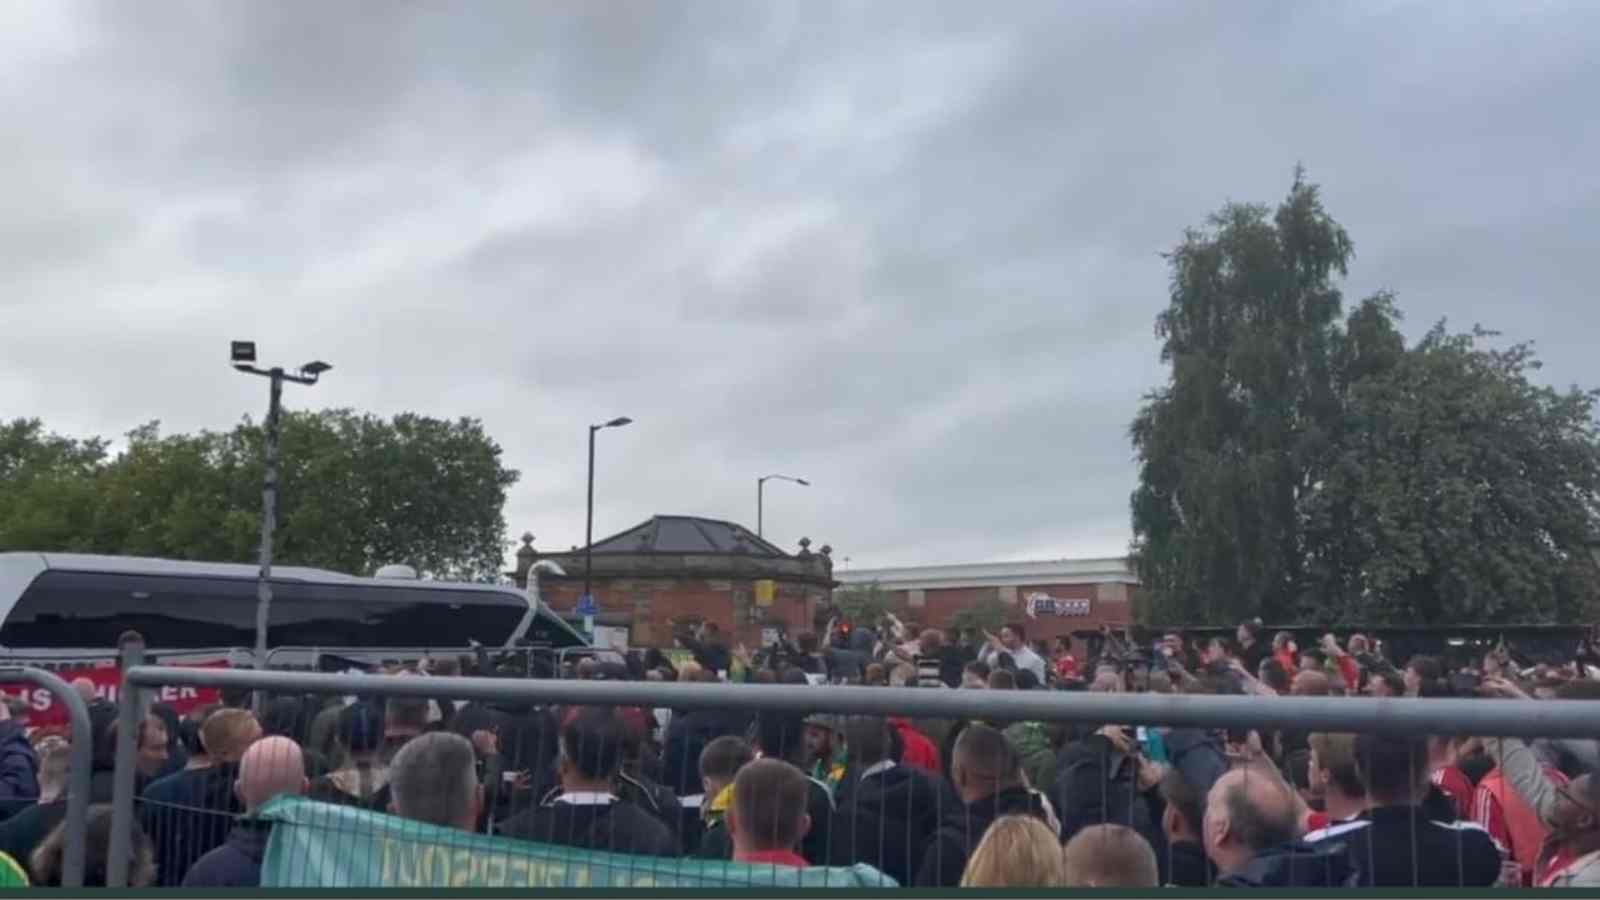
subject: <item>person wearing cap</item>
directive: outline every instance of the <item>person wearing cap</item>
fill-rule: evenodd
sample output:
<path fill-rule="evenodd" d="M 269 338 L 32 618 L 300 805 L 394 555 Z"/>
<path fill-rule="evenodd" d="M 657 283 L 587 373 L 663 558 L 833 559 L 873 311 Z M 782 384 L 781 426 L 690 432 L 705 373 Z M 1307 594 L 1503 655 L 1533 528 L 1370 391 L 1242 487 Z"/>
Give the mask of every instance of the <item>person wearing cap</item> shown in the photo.
<path fill-rule="evenodd" d="M 831 794 L 835 791 L 845 774 L 846 766 L 844 742 L 845 717 L 831 714 L 813 714 L 805 719 L 805 737 L 808 756 L 812 762 L 811 777 L 827 786 Z"/>

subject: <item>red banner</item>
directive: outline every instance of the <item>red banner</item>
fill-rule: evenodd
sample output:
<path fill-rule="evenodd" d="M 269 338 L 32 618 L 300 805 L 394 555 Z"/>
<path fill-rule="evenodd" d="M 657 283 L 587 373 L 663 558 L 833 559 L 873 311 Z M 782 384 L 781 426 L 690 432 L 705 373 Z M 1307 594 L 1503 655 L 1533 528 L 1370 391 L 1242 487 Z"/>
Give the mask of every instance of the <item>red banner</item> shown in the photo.
<path fill-rule="evenodd" d="M 65 726 L 69 720 L 65 707 L 51 691 L 27 683 L 0 683 L 0 691 L 8 698 L 19 698 L 26 705 L 26 724 L 31 727 Z M 54 673 L 70 684 L 76 679 L 87 678 L 94 682 L 97 697 L 116 704 L 120 687 L 120 670 L 114 665 L 86 664 L 79 668 L 60 668 Z M 152 690 L 151 702 L 168 704 L 181 715 L 199 707 L 220 702 L 220 691 L 212 688 L 166 686 Z M 173 665 L 228 668 L 227 660 L 218 659 L 209 661 L 177 663 Z"/>

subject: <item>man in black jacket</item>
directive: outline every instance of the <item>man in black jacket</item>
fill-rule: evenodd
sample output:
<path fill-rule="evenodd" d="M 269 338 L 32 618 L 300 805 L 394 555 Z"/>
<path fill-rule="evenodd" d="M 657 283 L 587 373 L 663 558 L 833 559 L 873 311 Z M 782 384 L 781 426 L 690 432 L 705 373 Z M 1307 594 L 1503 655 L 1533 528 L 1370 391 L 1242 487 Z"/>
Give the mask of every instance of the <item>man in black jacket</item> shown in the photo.
<path fill-rule="evenodd" d="M 663 822 L 615 793 L 624 750 L 625 734 L 612 709 L 591 709 L 579 714 L 562 732 L 557 767 L 561 788 L 540 805 L 507 821 L 501 830 L 504 835 L 544 843 L 594 850 L 657 856 L 676 856 L 679 851 L 675 837 Z"/>
<path fill-rule="evenodd" d="M 832 832 L 833 865 L 869 864 L 907 886 L 916 873 L 915 863 L 947 812 L 960 808 L 960 800 L 942 779 L 934 779 L 909 766 L 898 765 L 893 758 L 891 732 L 885 720 L 873 717 L 852 717 L 844 726 L 848 773 L 838 789 Z"/>
<path fill-rule="evenodd" d="M 245 753 L 240 763 L 236 793 L 246 808 L 247 816 L 236 823 L 223 844 L 202 856 L 183 877 L 182 886 L 188 888 L 259 887 L 261 866 L 272 824 L 249 816 L 280 794 L 302 795 L 309 786 L 302 750 L 296 742 L 286 736 L 273 736 L 256 741 Z"/>
<path fill-rule="evenodd" d="M 1084 828 L 1105 823 L 1115 823 L 1133 828 L 1153 846 L 1161 846 L 1151 805 L 1138 787 L 1139 765 L 1131 729 L 1126 732 L 1115 726 L 1108 726 L 1065 746 L 1056 758 L 1055 774 L 1050 793 L 1054 807 L 1061 819 L 1061 836 L 1066 842 Z"/>
<path fill-rule="evenodd" d="M 920 887 L 958 887 L 970 855 L 991 823 L 1002 815 L 1027 814 L 1041 819 L 1059 836 L 1060 826 L 1048 801 L 1041 794 L 1026 788 L 1018 755 L 1001 732 L 986 725 L 975 723 L 963 729 L 952 751 L 951 777 L 963 805 L 948 813 L 922 855 L 914 883 Z"/>
<path fill-rule="evenodd" d="M 1500 878 L 1501 855 L 1487 831 L 1472 823 L 1436 819 L 1423 805 L 1431 790 L 1426 737 L 1357 736 L 1355 757 L 1370 807 L 1356 820 L 1333 825 L 1319 833 L 1313 847 L 1340 847 L 1360 873 L 1360 887 L 1490 887 Z"/>

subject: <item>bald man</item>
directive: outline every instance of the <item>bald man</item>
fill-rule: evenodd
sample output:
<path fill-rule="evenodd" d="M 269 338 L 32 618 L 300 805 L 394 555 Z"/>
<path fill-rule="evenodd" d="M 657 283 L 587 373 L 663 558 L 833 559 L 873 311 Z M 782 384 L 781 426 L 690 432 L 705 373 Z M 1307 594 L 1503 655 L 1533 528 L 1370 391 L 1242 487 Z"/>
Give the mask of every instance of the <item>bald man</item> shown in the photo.
<path fill-rule="evenodd" d="M 258 887 L 262 860 L 270 831 L 270 823 L 256 818 L 254 814 L 269 801 L 281 795 L 303 795 L 309 787 L 302 749 L 295 741 L 286 737 L 276 736 L 261 739 L 252 744 L 242 756 L 234 789 L 246 812 L 229 834 L 225 843 L 207 853 L 192 866 L 182 880 L 182 887 L 224 888 L 229 887 Z"/>
<path fill-rule="evenodd" d="M 1233 768 L 1216 781 L 1208 795 L 1202 832 L 1206 853 L 1219 871 L 1218 887 L 1341 887 L 1354 885 L 1357 873 L 1342 846 L 1318 850 L 1298 841 L 1297 805 L 1291 788 L 1275 773 L 1262 765 Z"/>

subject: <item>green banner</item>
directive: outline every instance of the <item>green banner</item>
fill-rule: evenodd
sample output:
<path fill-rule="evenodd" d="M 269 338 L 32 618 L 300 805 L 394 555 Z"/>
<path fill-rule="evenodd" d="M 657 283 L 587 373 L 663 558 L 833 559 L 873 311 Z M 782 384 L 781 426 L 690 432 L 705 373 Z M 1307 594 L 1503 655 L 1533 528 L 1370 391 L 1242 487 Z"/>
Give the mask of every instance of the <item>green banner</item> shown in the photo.
<path fill-rule="evenodd" d="M 601 888 L 692 887 L 748 888 L 753 887 L 896 887 L 896 881 L 871 867 L 800 868 L 680 858 L 649 857 L 591 851 L 476 834 L 414 822 L 353 807 L 321 803 L 294 797 L 280 797 L 263 808 L 259 815 L 274 822 L 261 871 L 261 888 L 296 888 L 597 887 Z"/>

